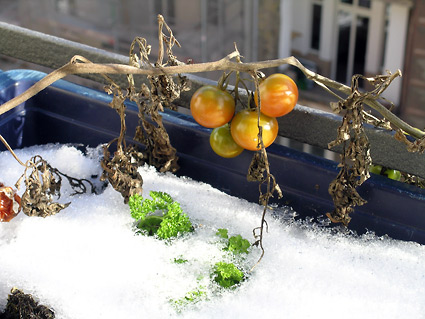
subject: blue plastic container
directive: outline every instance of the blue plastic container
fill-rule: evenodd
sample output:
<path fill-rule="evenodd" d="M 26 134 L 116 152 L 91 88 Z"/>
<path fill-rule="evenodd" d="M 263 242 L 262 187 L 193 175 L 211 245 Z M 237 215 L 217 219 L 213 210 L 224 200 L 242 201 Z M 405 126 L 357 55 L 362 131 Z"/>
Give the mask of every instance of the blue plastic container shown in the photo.
<path fill-rule="evenodd" d="M 0 132 L 14 149 L 48 143 L 80 143 L 84 145 L 94 146 L 108 142 L 118 136 L 120 128 L 119 116 L 108 105 L 111 99 L 107 94 L 60 80 L 18 107 L 0 116 Z M 209 184 L 230 194 L 258 203 L 258 183 L 246 182 L 246 175 L 253 153 L 246 150 L 236 159 L 225 159 L 218 156 L 209 148 L 209 130 L 199 126 L 191 117 L 167 110 L 163 115 L 164 123 L 169 133 L 172 144 L 178 151 L 180 169 L 178 173 Z M 425 190 L 424 190 L 379 176 L 372 176 L 358 191 L 369 203 L 356 209 L 349 227 L 360 233 L 370 230 L 380 236 L 386 234 L 396 239 L 409 240 L 425 243 Z M 334 208 L 327 187 L 337 174 L 336 163 L 279 145 L 273 145 L 268 148 L 271 171 L 284 192 L 284 196 L 277 204 L 291 206 L 298 213 L 300 218 L 322 216 Z M 46 74 L 40 72 L 27 70 L 13 70 L 0 73 L 0 100 L 1 104 L 24 91 Z M 136 105 L 129 104 L 126 120 L 130 142 L 138 121 Z M 0 150 L 6 150 L 1 144 Z"/>

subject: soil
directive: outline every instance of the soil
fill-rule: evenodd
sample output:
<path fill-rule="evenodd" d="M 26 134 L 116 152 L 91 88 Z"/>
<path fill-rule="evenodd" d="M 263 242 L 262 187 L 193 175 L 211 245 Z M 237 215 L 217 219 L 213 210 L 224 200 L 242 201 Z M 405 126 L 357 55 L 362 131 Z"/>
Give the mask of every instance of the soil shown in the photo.
<path fill-rule="evenodd" d="M 17 288 L 13 288 L 9 294 L 7 303 L 6 308 L 4 312 L 0 313 L 0 319 L 20 319 L 24 318 L 29 319 L 54 319 L 55 315 L 53 310 L 43 305 L 38 304 L 30 294 L 26 294 Z"/>

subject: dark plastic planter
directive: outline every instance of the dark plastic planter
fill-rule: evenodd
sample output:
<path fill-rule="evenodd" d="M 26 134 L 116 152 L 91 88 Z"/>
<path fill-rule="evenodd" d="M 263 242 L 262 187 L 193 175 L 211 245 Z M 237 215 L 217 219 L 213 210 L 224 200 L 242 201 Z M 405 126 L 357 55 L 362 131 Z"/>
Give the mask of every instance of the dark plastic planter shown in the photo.
<path fill-rule="evenodd" d="M 107 94 L 93 90 L 61 80 L 18 107 L 0 116 L 0 132 L 14 149 L 33 145 L 57 142 L 62 143 L 77 143 L 92 146 L 108 142 L 119 134 L 119 117 L 108 105 L 111 99 Z M 209 130 L 201 127 L 195 123 L 191 117 L 170 111 L 162 114 L 173 145 L 178 150 L 180 169 L 178 173 L 210 184 L 230 194 L 254 202 L 258 202 L 258 184 L 246 182 L 246 173 L 253 154 L 247 151 L 235 159 L 220 158 L 209 147 Z M 396 239 L 409 240 L 425 243 L 425 190 L 390 180 L 380 176 L 372 176 L 358 191 L 369 203 L 358 208 L 352 216 L 350 228 L 362 233 L 369 229 L 379 235 L 388 235 Z M 272 145 L 268 150 L 271 170 L 284 192 L 284 198 L 278 202 L 290 206 L 302 217 L 318 217 L 332 210 L 332 201 L 328 191 L 328 185 L 337 173 L 336 163 L 279 145 Z M 0 103 L 3 103 L 24 91 L 45 75 L 43 73 L 27 70 L 13 70 L 0 73 Z M 128 131 L 132 135 L 138 122 L 136 106 L 129 104 L 127 117 Z M 6 150 L 1 144 L 0 150 Z"/>

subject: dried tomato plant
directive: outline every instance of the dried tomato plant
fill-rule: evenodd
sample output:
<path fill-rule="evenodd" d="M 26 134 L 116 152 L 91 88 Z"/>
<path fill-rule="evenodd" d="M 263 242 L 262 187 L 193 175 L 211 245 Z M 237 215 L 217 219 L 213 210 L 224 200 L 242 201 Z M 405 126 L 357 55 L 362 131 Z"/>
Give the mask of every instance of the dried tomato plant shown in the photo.
<path fill-rule="evenodd" d="M 376 126 L 392 129 L 388 121 L 380 120 L 365 112 L 364 105 L 366 99 L 373 100 L 381 99 L 381 95 L 397 75 L 389 74 L 372 78 L 366 78 L 360 75 L 353 76 L 351 87 L 351 94 L 345 99 L 331 105 L 335 113 L 344 112 L 342 123 L 338 129 L 337 138 L 328 145 L 329 149 L 342 144 L 342 153 L 340 156 L 341 160 L 338 166 L 341 168 L 337 176 L 329 185 L 329 191 L 334 203 L 334 210 L 326 214 L 332 222 L 341 223 L 347 226 L 351 219 L 350 215 L 356 206 L 361 206 L 367 202 L 359 195 L 356 189 L 361 185 L 370 177 L 369 173 L 369 169 L 372 163 L 372 159 L 370 155 L 370 145 L 363 123 L 370 123 Z M 374 86 L 373 90 L 364 92 L 359 89 L 359 80 L 363 80 Z"/>
<path fill-rule="evenodd" d="M 247 180 L 251 182 L 253 181 L 259 183 L 259 203 L 264 207 L 260 223 L 260 226 L 253 229 L 253 233 L 255 240 L 253 245 L 258 246 L 261 250 L 261 254 L 256 264 L 251 269 L 251 271 L 257 266 L 264 256 L 265 251 L 263 245 L 264 232 L 267 228 L 266 213 L 270 209 L 269 204 L 270 199 L 276 194 L 278 198 L 282 198 L 283 194 L 281 188 L 277 183 L 275 178 L 271 173 L 266 149 L 263 142 L 262 129 L 260 125 L 260 121 L 261 99 L 259 87 L 259 73 L 255 71 L 251 73 L 254 80 L 256 90 L 258 94 L 257 98 L 258 102 L 257 112 L 258 116 L 257 125 L 259 130 L 258 137 L 258 150 L 254 154 L 247 173 Z M 250 97 L 253 102 L 253 97 L 251 93 Z M 265 192 L 263 192 L 263 187 L 265 184 Z"/>
<path fill-rule="evenodd" d="M 24 172 L 15 185 L 19 190 L 22 180 L 25 185 L 25 190 L 21 198 L 22 211 L 29 216 L 35 216 L 44 217 L 56 214 L 63 209 L 69 206 L 70 203 L 61 204 L 53 201 L 54 197 L 60 198 L 61 195 L 60 190 L 62 183 L 62 177 L 66 178 L 74 192 L 72 195 L 85 193 L 88 190 L 85 183 L 89 185 L 93 194 L 95 192 L 95 188 L 89 180 L 85 179 L 78 179 L 67 175 L 52 167 L 41 156 L 37 155 L 26 162 Z"/>
<path fill-rule="evenodd" d="M 113 95 L 113 99 L 110 104 L 117 112 L 121 121 L 121 129 L 119 137 L 107 144 L 104 148 L 104 157 L 101 163 L 103 170 L 102 179 L 109 181 L 114 188 L 121 193 L 126 203 L 131 195 L 142 193 L 143 178 L 136 169 L 145 162 L 154 166 L 162 172 L 168 171 L 175 172 L 178 168 L 176 150 L 171 144 L 169 136 L 163 124 L 160 112 L 164 112 L 164 107 L 172 108 L 172 101 L 179 97 L 181 92 L 190 89 L 185 77 L 178 75 L 177 81 L 170 75 L 164 74 L 147 76 L 149 87 L 145 82 L 141 85 L 140 89 L 136 88 L 135 81 L 132 74 L 127 74 L 128 87 L 125 92 L 110 79 L 111 83 L 106 89 L 108 93 Z M 174 45 L 180 45 L 161 15 L 158 19 L 159 31 L 159 45 L 158 59 L 154 65 L 150 64 L 149 57 L 151 49 L 144 38 L 136 37 L 133 41 L 130 48 L 130 66 L 137 68 L 160 68 L 183 64 L 171 53 Z M 127 147 L 125 141 L 126 126 L 125 121 L 125 113 L 126 107 L 124 103 L 127 99 L 136 103 L 138 107 L 139 124 L 136 129 L 134 140 L 143 144 L 145 148 L 142 153 L 134 145 Z M 117 142 L 117 150 L 111 159 L 109 148 L 113 142 Z M 168 34 L 164 34 L 164 27 Z M 164 57 L 168 58 L 164 63 Z"/>

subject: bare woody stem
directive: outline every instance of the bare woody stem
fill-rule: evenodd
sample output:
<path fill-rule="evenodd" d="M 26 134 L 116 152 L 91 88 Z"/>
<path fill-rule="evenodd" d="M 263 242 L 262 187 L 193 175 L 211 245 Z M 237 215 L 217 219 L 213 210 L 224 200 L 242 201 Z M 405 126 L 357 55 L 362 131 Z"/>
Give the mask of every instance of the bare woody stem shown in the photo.
<path fill-rule="evenodd" d="M 25 167 L 26 167 L 26 163 L 25 165 L 18 157 L 10 146 L 7 142 L 3 137 L 4 136 L 0 135 L 0 140 L 10 152 L 12 155 L 16 160 L 19 164 Z"/>
<path fill-rule="evenodd" d="M 98 64 L 90 62 L 82 56 L 74 56 L 69 63 L 47 75 L 26 91 L 0 106 L 0 114 L 7 112 L 30 98 L 56 81 L 63 78 L 68 75 L 77 74 L 128 74 L 151 75 L 151 76 L 206 72 L 211 71 L 236 71 L 249 73 L 255 70 L 277 67 L 286 64 L 293 65 L 299 69 L 310 79 L 314 81 L 327 90 L 330 88 L 348 95 L 351 93 L 351 88 L 347 86 L 320 75 L 304 67 L 295 57 L 247 63 L 235 62 L 234 59 L 240 56 L 238 52 L 234 51 L 225 57 L 219 60 L 211 62 L 194 64 L 183 64 L 174 66 L 137 68 L 132 66 L 119 64 Z M 411 126 L 400 119 L 380 103 L 370 98 L 365 100 L 365 103 L 377 111 L 383 116 L 392 124 L 415 138 L 421 138 L 425 136 L 425 132 Z M 399 70 L 393 76 L 394 78 L 402 74 Z"/>

